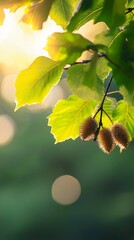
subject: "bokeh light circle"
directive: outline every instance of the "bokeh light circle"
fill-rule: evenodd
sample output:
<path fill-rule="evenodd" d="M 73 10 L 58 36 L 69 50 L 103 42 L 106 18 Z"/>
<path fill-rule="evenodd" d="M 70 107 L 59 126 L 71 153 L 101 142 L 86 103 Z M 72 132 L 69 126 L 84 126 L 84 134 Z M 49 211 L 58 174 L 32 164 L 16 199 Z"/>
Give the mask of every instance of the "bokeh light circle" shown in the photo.
<path fill-rule="evenodd" d="M 15 133 L 15 125 L 13 121 L 9 116 L 5 115 L 0 115 L 0 145 L 5 145 L 12 141 L 13 138 Z"/>
<path fill-rule="evenodd" d="M 10 74 L 6 76 L 5 76 L 3 80 L 2 79 L 1 88 L 1 94 L 3 98 L 7 101 L 11 103 L 14 103 L 15 101 L 15 88 L 14 84 L 17 77 L 17 74 Z"/>
<path fill-rule="evenodd" d="M 52 186 L 52 196 L 53 200 L 62 205 L 69 205 L 77 201 L 80 196 L 81 192 L 81 186 L 78 180 L 72 176 L 70 175 L 63 175 L 59 177 L 58 177 L 54 182 Z"/>

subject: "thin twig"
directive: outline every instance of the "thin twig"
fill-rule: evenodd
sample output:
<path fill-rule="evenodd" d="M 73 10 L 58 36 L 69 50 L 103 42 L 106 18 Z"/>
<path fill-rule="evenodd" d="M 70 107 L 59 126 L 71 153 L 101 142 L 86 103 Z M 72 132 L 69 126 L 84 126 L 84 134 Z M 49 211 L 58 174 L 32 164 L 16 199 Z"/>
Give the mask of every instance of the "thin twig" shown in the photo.
<path fill-rule="evenodd" d="M 71 64 L 66 64 L 68 65 L 70 66 L 66 66 L 65 65 L 64 70 L 68 70 L 71 66 L 79 64 L 86 64 L 92 61 L 92 57 L 91 59 L 79 61 L 80 62 L 75 62 Z M 99 58 L 104 57 L 105 57 L 107 56 L 103 53 L 97 53 L 97 54 Z M 90 52 L 90 49 L 89 50 Z M 93 51 L 92 50 L 92 52 L 93 52 Z"/>
<path fill-rule="evenodd" d="M 113 121 L 112 120 L 105 110 L 103 108 L 103 111 L 109 119 L 113 125 Z"/>
<path fill-rule="evenodd" d="M 64 70 L 68 70 L 71 66 L 79 64 L 85 64 L 91 62 L 91 58 L 90 60 L 84 60 L 79 62 L 75 62 L 71 64 L 68 65 L 70 66 L 64 67 Z"/>
<path fill-rule="evenodd" d="M 113 80 L 113 76 L 112 75 L 108 84 L 104 95 L 101 103 L 100 106 L 95 114 L 93 118 L 95 118 L 98 113 L 100 112 L 100 116 L 99 125 L 96 132 L 94 137 L 94 141 L 96 141 L 98 135 L 100 130 L 101 126 L 103 126 L 102 119 L 102 115 L 104 111 L 105 113 L 110 120 L 110 118 L 108 114 L 107 115 L 104 109 L 103 108 L 104 102 L 106 97 L 112 81 Z"/>
<path fill-rule="evenodd" d="M 133 11 L 134 10 L 134 6 L 133 8 L 127 8 L 125 14 L 127 14 Z"/>

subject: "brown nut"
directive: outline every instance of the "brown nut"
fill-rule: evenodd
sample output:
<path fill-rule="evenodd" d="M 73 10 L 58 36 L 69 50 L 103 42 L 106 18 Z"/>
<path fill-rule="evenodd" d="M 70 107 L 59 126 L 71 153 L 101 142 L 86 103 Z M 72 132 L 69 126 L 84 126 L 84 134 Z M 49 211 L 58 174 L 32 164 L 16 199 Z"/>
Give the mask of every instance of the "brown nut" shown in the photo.
<path fill-rule="evenodd" d="M 108 154 L 111 153 L 112 150 L 114 149 L 115 145 L 114 139 L 111 132 L 108 128 L 105 128 L 101 129 L 98 135 L 98 142 L 99 146 L 104 152 Z"/>
<path fill-rule="evenodd" d="M 85 119 L 83 123 L 81 124 L 80 129 L 80 138 L 85 141 L 87 141 L 94 138 L 94 135 L 97 129 L 98 124 L 97 124 L 96 120 L 91 117 L 87 117 L 89 118 Z"/>

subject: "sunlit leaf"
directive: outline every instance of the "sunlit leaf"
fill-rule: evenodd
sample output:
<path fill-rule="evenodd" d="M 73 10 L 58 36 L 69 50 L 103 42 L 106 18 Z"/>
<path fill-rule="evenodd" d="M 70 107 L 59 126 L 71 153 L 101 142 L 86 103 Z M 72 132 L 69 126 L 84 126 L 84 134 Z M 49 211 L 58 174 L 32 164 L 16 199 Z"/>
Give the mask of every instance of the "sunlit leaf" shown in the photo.
<path fill-rule="evenodd" d="M 25 22 L 29 24 L 32 24 L 34 29 L 38 29 L 42 28 L 43 22 L 47 20 L 51 6 L 54 0 L 45 0 L 43 1 L 42 1 L 38 3 L 38 2 L 26 8 L 25 14 L 22 19 Z"/>
<path fill-rule="evenodd" d="M 24 23 L 32 24 L 34 29 L 38 29 L 43 27 L 42 26 L 43 22 L 47 20 L 50 9 L 52 4 L 54 0 L 42 0 L 44 1 L 36 0 L 38 1 L 32 0 L 11 0 L 13 1 L 6 0 L 8 1 L 3 1 L 3 3 L 0 3 L 0 7 L 3 9 L 4 8 L 10 8 L 11 13 L 12 12 L 15 12 L 18 8 L 26 6 L 25 11 L 23 18 L 22 16 L 22 21 L 26 22 Z"/>
<path fill-rule="evenodd" d="M 108 26 L 109 27 L 112 29 L 113 29 L 118 26 L 121 26 L 125 20 L 125 5 L 127 1 L 128 0 L 111 0 L 109 1 L 105 0 L 102 12 L 101 13 L 97 19 L 97 21 L 104 21 Z"/>
<path fill-rule="evenodd" d="M 43 100 L 49 92 L 53 85 L 57 84 L 60 79 L 61 76 L 63 71 L 63 66 L 60 64 L 48 58 L 44 57 L 38 57 L 32 64 L 28 69 L 24 70 L 18 75 L 15 86 L 16 86 L 16 109 L 27 104 L 42 103 Z"/>
<path fill-rule="evenodd" d="M 65 29 L 77 8 L 79 3 L 80 3 L 80 0 L 55 0 L 52 6 L 50 13 L 50 17 L 59 25 L 63 27 L 63 29 Z"/>
<path fill-rule="evenodd" d="M 99 15 L 101 13 L 104 0 L 90 0 L 92 1 L 83 0 L 83 1 L 79 10 L 78 11 L 71 20 L 67 28 L 69 31 L 73 31 L 79 29 L 79 28 L 90 20 L 94 19 L 95 20 Z"/>
<path fill-rule="evenodd" d="M 120 31 L 118 27 L 114 32 L 111 32 L 110 29 L 108 29 L 99 34 L 97 34 L 95 38 L 94 43 L 95 44 L 103 46 L 103 50 L 104 49 L 106 50 L 107 48 L 106 47 L 109 47 L 112 43 L 117 38 L 120 33 Z M 105 49 L 104 47 L 105 46 Z"/>
<path fill-rule="evenodd" d="M 70 32 L 66 32 L 64 33 L 54 33 L 48 40 L 46 48 L 51 58 L 56 61 L 62 61 L 65 63 L 72 63 L 76 61 L 83 51 L 90 48 L 94 48 L 94 46 L 91 42 L 84 38 L 79 34 L 75 34 Z"/>
<path fill-rule="evenodd" d="M 81 98 L 87 100 L 91 99 L 95 99 L 100 100 L 102 97 L 104 92 L 103 83 L 97 76 L 96 73 L 96 68 L 97 60 L 98 60 L 96 57 L 92 59 L 92 61 L 86 64 L 79 65 L 75 65 L 69 68 L 68 73 L 68 83 L 73 92 Z"/>
<path fill-rule="evenodd" d="M 113 116 L 114 117 L 114 121 L 122 123 L 126 128 L 129 134 L 131 139 L 134 137 L 134 107 L 130 105 L 126 102 L 124 100 L 120 100 L 118 103 L 117 107 L 114 111 Z"/>
<path fill-rule="evenodd" d="M 76 96 L 72 95 L 66 100 L 60 100 L 54 108 L 52 114 L 48 117 L 49 119 L 48 125 L 51 126 L 51 132 L 54 136 L 56 143 L 64 141 L 70 138 L 74 140 L 75 139 L 79 136 L 79 130 L 80 126 L 84 119 L 91 115 L 92 115 L 93 112 L 96 104 L 96 100 L 85 101 L 81 99 Z"/>
<path fill-rule="evenodd" d="M 38 1 L 30 0 L 3 0 L 5 1 L 0 1 L 0 7 L 5 8 L 10 8 L 11 11 L 14 12 L 19 8 L 24 6 L 28 6 L 35 2 L 36 2 Z"/>

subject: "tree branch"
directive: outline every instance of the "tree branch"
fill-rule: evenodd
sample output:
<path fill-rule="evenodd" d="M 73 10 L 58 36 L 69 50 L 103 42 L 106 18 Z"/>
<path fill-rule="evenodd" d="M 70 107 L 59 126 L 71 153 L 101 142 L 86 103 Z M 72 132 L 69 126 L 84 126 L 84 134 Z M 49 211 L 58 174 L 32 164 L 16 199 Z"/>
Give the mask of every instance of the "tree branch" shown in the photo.
<path fill-rule="evenodd" d="M 91 62 L 91 58 L 90 60 L 84 60 L 80 62 L 75 62 L 71 64 L 67 64 L 70 65 L 66 67 L 65 65 L 64 70 L 68 70 L 71 66 L 79 64 L 85 64 Z"/>

